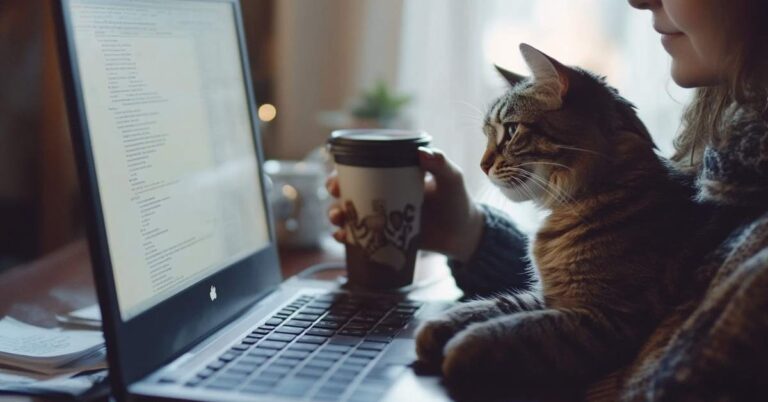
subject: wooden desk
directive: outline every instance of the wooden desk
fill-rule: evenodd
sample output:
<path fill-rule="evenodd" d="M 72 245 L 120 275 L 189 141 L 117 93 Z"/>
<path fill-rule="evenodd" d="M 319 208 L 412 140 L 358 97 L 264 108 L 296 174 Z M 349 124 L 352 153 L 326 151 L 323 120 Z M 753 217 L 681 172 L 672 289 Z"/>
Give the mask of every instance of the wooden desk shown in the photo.
<path fill-rule="evenodd" d="M 36 325 L 49 326 L 56 326 L 55 315 L 93 304 L 96 300 L 91 273 L 87 242 L 80 239 L 38 260 L 9 269 L 0 276 L 0 315 L 9 315 Z"/>
<path fill-rule="evenodd" d="M 61 314 L 96 303 L 87 242 L 83 239 L 72 243 L 36 261 L 12 268 L 0 275 L 0 316 L 8 315 L 36 325 L 45 326 L 57 326 L 55 314 Z M 418 260 L 416 274 L 416 281 L 427 281 L 432 285 L 427 288 L 414 291 L 414 296 L 423 299 L 455 299 L 461 294 L 449 276 L 443 257 L 434 254 L 424 253 Z M 314 264 L 326 262 L 344 262 L 344 248 L 330 240 L 319 249 L 311 250 L 280 250 L 281 269 L 284 277 L 293 276 Z M 332 279 L 343 273 L 343 270 L 334 270 L 320 275 L 323 279 Z"/>

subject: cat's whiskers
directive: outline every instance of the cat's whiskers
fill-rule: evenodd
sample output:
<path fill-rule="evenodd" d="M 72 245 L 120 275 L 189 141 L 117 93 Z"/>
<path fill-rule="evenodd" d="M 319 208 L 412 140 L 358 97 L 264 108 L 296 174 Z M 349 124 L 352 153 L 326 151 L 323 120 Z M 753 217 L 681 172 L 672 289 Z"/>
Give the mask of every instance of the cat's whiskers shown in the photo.
<path fill-rule="evenodd" d="M 516 165 L 518 167 L 533 165 L 541 164 L 542 165 L 550 165 L 560 167 L 573 171 L 574 169 L 568 166 L 561 164 L 553 162 L 543 161 L 532 161 L 530 162 L 526 162 Z"/>
<path fill-rule="evenodd" d="M 576 151 L 579 152 L 583 152 L 593 154 L 607 159 L 611 159 L 609 156 L 599 152 L 582 148 L 571 146 L 561 145 L 555 144 L 554 146 L 558 148 Z"/>
<path fill-rule="evenodd" d="M 538 175 L 534 173 L 529 173 L 529 177 L 539 182 L 543 185 L 559 194 L 561 201 L 566 202 L 564 203 L 569 203 L 574 201 L 572 197 L 563 190 L 551 184 L 546 180 Z"/>
<path fill-rule="evenodd" d="M 496 171 L 495 171 L 497 175 L 500 174 L 512 172 L 515 172 L 523 169 L 515 169 L 515 167 L 511 166 L 503 166 L 501 167 L 496 169 Z"/>
<path fill-rule="evenodd" d="M 482 134 L 482 128 L 484 124 L 485 117 L 483 116 L 472 115 L 464 114 L 457 114 L 453 122 L 456 127 L 459 131 L 464 131 L 470 129 L 479 133 Z"/>
<path fill-rule="evenodd" d="M 561 204 L 567 204 L 569 200 L 566 194 L 559 189 L 554 187 L 542 178 L 534 173 L 526 171 L 521 169 L 521 173 L 532 180 L 532 183 L 536 185 L 551 196 L 555 201 Z"/>
<path fill-rule="evenodd" d="M 545 179 L 530 171 L 520 168 L 518 164 L 517 166 L 504 166 L 496 171 L 496 177 L 500 180 L 511 182 L 524 194 L 531 200 L 536 200 L 535 192 L 530 186 L 530 183 L 538 187 L 543 191 L 550 195 L 559 206 L 568 210 L 581 221 L 586 224 L 586 219 L 573 207 L 574 199 L 563 190 L 551 185 Z"/>
<path fill-rule="evenodd" d="M 515 203 L 512 201 L 501 192 L 498 187 L 492 186 L 488 189 L 490 190 L 489 195 L 486 199 L 489 204 L 495 206 L 505 209 L 514 207 Z"/>
<path fill-rule="evenodd" d="M 525 195 L 528 199 L 533 200 L 535 197 L 534 191 L 530 189 L 525 181 L 515 176 L 511 176 L 508 178 L 515 182 L 514 183 Z"/>
<path fill-rule="evenodd" d="M 526 178 L 530 178 L 535 184 L 550 195 L 556 201 L 561 204 L 569 204 L 574 200 L 570 196 L 561 189 L 553 186 L 543 178 L 532 172 L 516 167 L 509 167 L 509 169 L 517 172 L 523 174 Z"/>
<path fill-rule="evenodd" d="M 563 198 L 559 199 L 555 198 L 559 203 L 559 206 L 567 209 L 583 223 L 586 224 L 588 223 L 581 213 L 579 213 L 573 205 L 575 201 L 573 198 L 562 190 L 550 185 L 551 184 L 546 183 L 546 187 L 542 186 L 543 179 L 535 175 L 531 176 L 531 173 L 526 171 L 522 171 L 526 174 L 532 179 L 531 183 L 535 184 L 541 188 L 545 191 L 547 191 L 547 188 L 551 189 L 559 193 Z"/>
<path fill-rule="evenodd" d="M 507 181 L 514 180 L 517 185 L 530 190 L 527 186 L 527 181 L 518 178 L 519 174 L 523 174 L 525 178 L 530 178 L 534 184 L 535 184 L 550 196 L 557 201 L 563 203 L 567 201 L 566 199 L 557 193 L 556 189 L 547 184 L 544 180 L 534 173 L 518 168 L 509 166 L 511 167 L 505 167 L 497 171 L 497 176 L 500 180 Z M 525 194 L 532 199 L 536 199 L 532 190 Z"/>
<path fill-rule="evenodd" d="M 470 121 L 466 120 L 464 121 L 460 121 L 456 122 L 456 126 L 457 126 L 461 128 L 466 128 L 470 127 L 474 130 L 472 131 L 476 131 L 481 134 L 482 134 L 482 130 L 477 127 L 482 127 L 482 121 L 480 120 L 472 120 Z"/>
<path fill-rule="evenodd" d="M 460 118 L 469 119 L 470 119 L 474 121 L 483 121 L 485 118 L 485 116 L 474 113 L 471 113 L 467 111 L 461 112 L 463 111 L 460 111 L 453 115 Z"/>
<path fill-rule="evenodd" d="M 467 101 L 458 100 L 454 100 L 453 103 L 456 103 L 467 107 L 472 111 L 478 113 L 473 117 L 478 117 L 478 116 L 482 119 L 485 115 L 485 113 L 479 108 L 475 105 Z"/>

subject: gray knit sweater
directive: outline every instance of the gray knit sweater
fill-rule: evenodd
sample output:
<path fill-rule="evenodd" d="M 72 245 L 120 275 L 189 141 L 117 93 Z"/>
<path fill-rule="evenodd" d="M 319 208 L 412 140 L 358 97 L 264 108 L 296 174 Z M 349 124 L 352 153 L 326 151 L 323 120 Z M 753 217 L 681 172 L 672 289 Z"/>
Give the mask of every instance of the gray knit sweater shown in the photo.
<path fill-rule="evenodd" d="M 457 285 L 464 293 L 465 297 L 487 296 L 504 291 L 509 291 L 529 289 L 536 279 L 530 268 L 530 261 L 528 257 L 528 239 L 514 225 L 505 213 L 495 208 L 485 205 L 480 205 L 484 213 L 484 225 L 480 241 L 476 250 L 466 263 L 456 260 L 449 260 L 448 264 L 451 269 Z"/>

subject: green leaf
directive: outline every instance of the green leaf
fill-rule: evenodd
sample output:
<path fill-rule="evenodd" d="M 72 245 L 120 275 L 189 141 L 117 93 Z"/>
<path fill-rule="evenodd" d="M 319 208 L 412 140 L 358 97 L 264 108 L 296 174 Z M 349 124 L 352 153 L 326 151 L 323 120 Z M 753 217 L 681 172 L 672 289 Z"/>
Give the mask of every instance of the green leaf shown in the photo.
<path fill-rule="evenodd" d="M 394 118 L 399 114 L 401 109 L 411 101 L 411 97 L 407 95 L 393 93 L 389 88 L 385 81 L 379 80 L 372 88 L 362 93 L 361 98 L 357 105 L 352 109 L 352 114 L 358 118 L 375 119 L 390 119 Z"/>

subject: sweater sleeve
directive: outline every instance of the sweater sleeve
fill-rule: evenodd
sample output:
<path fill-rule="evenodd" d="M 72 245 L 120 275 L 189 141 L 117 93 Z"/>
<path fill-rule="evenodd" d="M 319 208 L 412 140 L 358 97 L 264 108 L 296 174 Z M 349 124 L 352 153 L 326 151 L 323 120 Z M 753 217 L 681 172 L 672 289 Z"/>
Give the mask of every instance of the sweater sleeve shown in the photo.
<path fill-rule="evenodd" d="M 535 281 L 528 257 L 526 236 L 519 231 L 504 212 L 487 205 L 480 205 L 484 213 L 484 225 L 480 241 L 477 248 L 468 261 L 464 262 L 450 258 L 448 262 L 457 285 L 464 293 L 466 297 L 486 296 L 505 291 L 520 291 L 532 289 Z"/>

